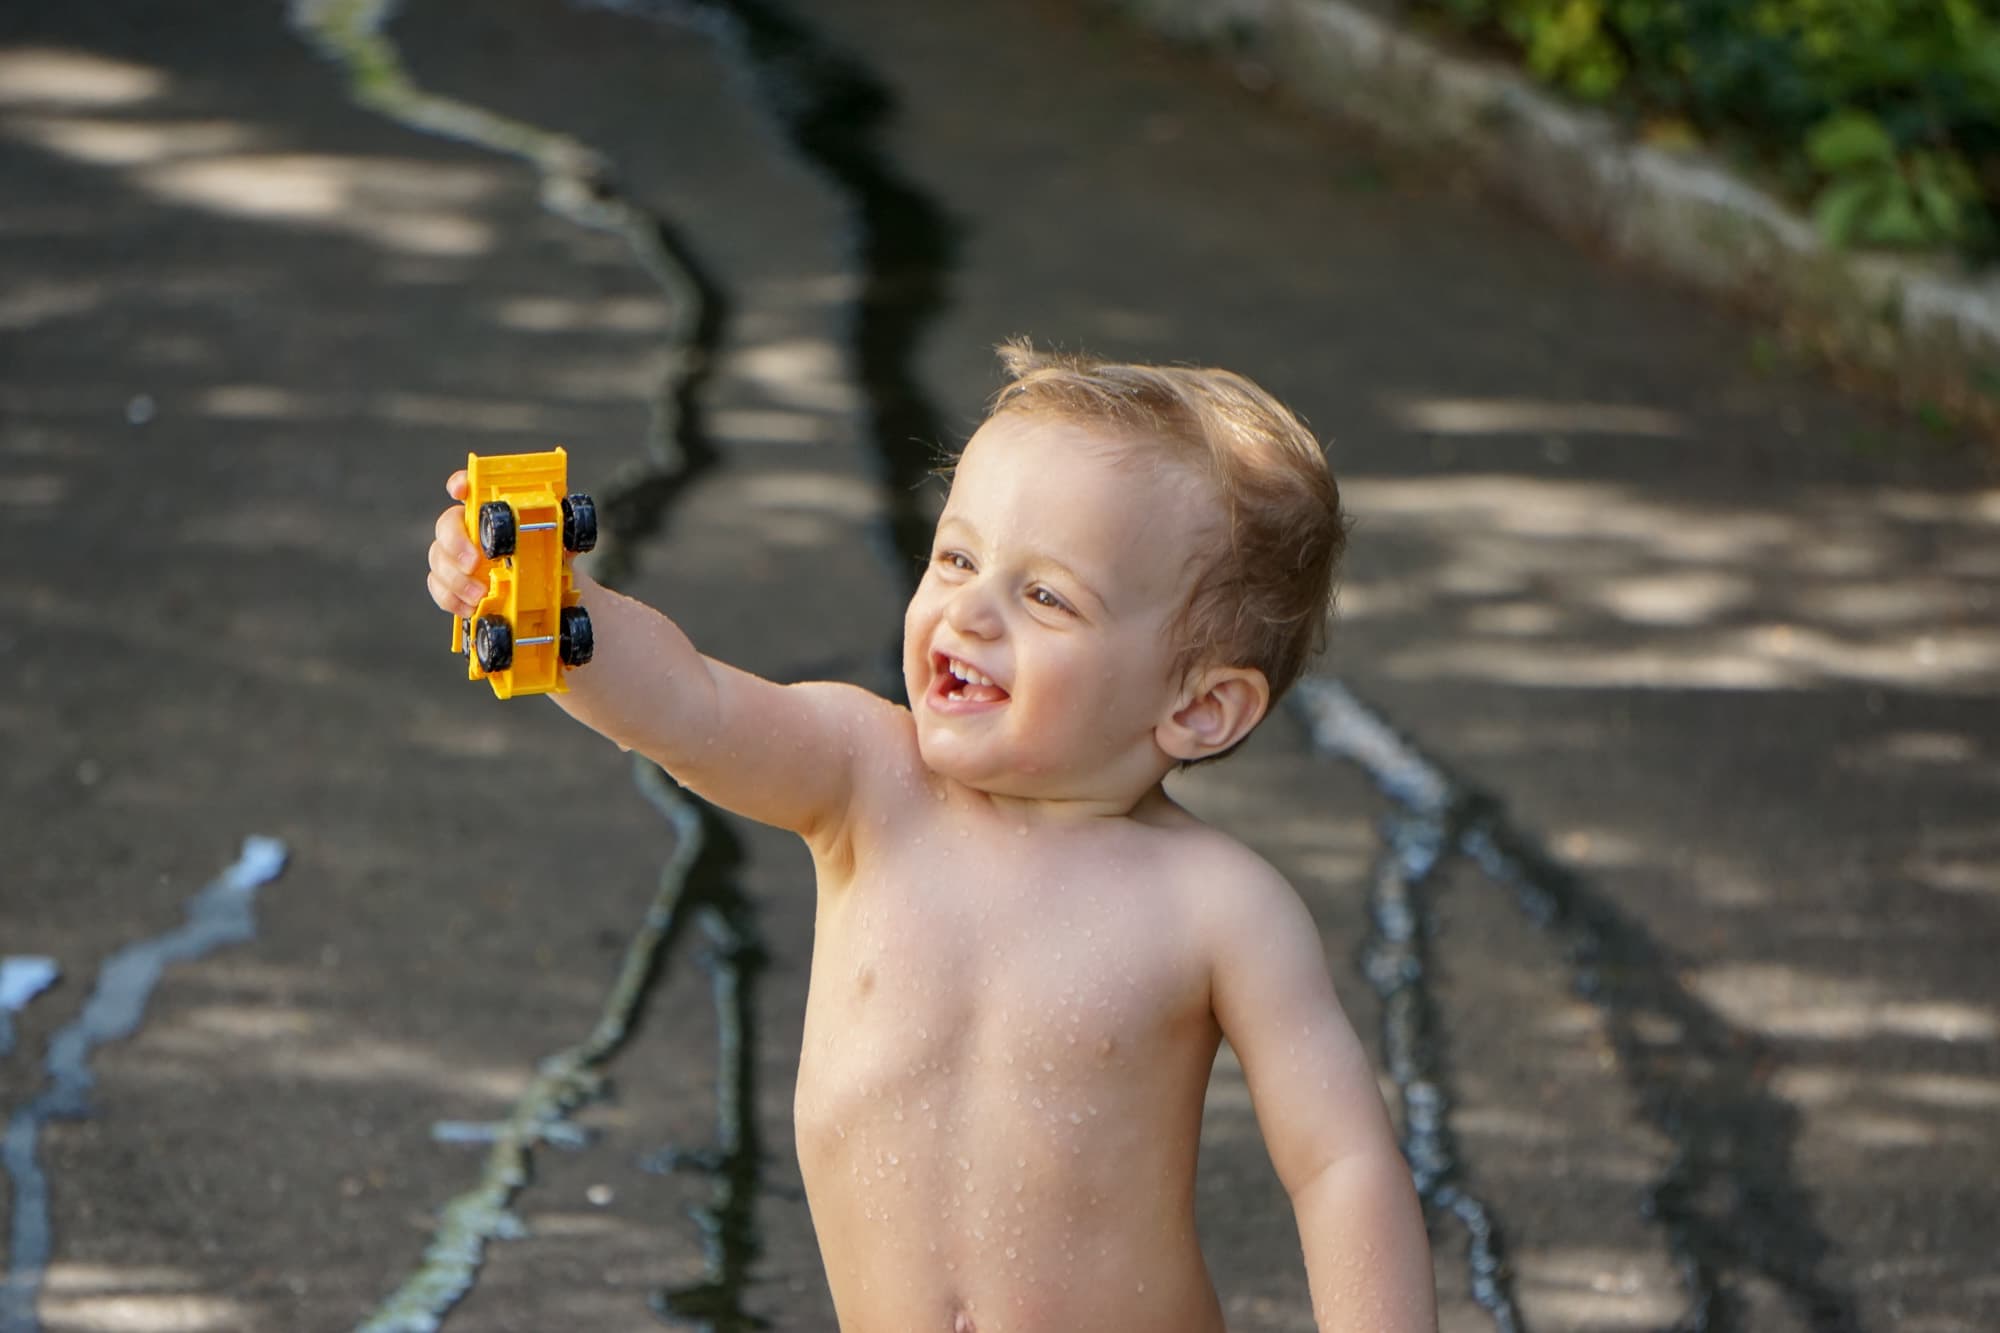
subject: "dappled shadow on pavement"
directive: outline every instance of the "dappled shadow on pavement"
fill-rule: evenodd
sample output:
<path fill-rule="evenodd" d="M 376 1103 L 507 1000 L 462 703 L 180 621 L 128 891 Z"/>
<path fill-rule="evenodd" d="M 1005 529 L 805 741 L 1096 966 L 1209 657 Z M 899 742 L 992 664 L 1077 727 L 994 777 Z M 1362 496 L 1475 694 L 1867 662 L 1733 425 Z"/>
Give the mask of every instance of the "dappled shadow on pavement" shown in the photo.
<path fill-rule="evenodd" d="M 898 164 L 968 220 L 956 306 L 920 358 L 950 435 L 992 386 L 990 343 L 1017 332 L 1112 353 L 1229 363 L 1264 378 L 1332 437 L 1357 524 L 1333 668 L 1542 850 L 1617 929 L 1602 990 L 1582 993 L 1574 946 L 1475 861 L 1459 861 L 1427 894 L 1432 998 L 1463 1177 L 1499 1221 L 1524 1322 L 1536 1330 L 1673 1328 L 1691 1291 L 1651 1203 L 1700 1111 L 1720 1193 L 1777 1182 L 1774 1198 L 1688 1200 L 1702 1216 L 1805 1215 L 1757 1232 L 1795 1250 L 1725 1275 L 1738 1329 L 1805 1329 L 1811 1315 L 1765 1274 L 1800 1262 L 1868 1328 L 1970 1333 L 2000 1321 L 1986 1165 L 2000 1157 L 2000 1017 L 1987 966 L 2000 936 L 2000 723 L 2000 491 L 1958 453 L 1761 359 L 1753 338 L 1713 312 L 1584 261 L 1475 201 L 1070 14 L 915 13 L 849 0 L 814 14 L 904 93 Z M 621 242 L 543 210 L 533 171 L 365 114 L 268 6 L 214 6 L 196 14 L 43 6 L 13 11 L 1 50 L 0 505 L 16 553 L 0 591 L 10 869 L 0 944 L 57 956 L 68 980 L 28 1009 L 0 1078 L 12 1098 L 101 957 L 161 930 L 246 832 L 284 836 L 296 862 L 261 906 L 259 941 L 169 976 L 139 1037 L 100 1054 L 96 1116 L 48 1131 L 59 1252 L 42 1308 L 51 1330 L 350 1328 L 414 1266 L 440 1206 L 477 1175 L 477 1151 L 432 1143 L 434 1120 L 493 1120 L 522 1092 L 536 1059 L 586 1032 L 670 842 L 616 756 L 539 703 L 500 707 L 457 677 L 417 571 L 444 475 L 468 452 L 567 446 L 585 489 L 641 456 L 675 314 Z M 873 665 L 897 622 L 901 581 L 876 540 L 890 513 L 853 368 L 850 203 L 797 164 L 699 30 L 512 2 L 457 11 L 417 4 L 394 29 L 424 84 L 587 143 L 616 162 L 629 193 L 674 220 L 733 304 L 704 399 L 719 464 L 690 490 L 628 580 L 721 656 L 770 673 Z M 718 1039 L 704 974 L 671 966 L 584 1149 L 544 1152 L 521 1208 L 533 1238 L 501 1247 L 453 1329 L 651 1328 L 648 1295 L 706 1279 L 688 1210 L 710 1200 L 708 1179 L 637 1170 L 642 1153 L 713 1140 Z M 1183 795 L 1276 860 L 1310 898 L 1356 1022 L 1378 1032 L 1377 1001 L 1357 965 L 1384 801 L 1281 721 L 1230 764 L 1187 775 Z M 805 857 L 786 840 L 746 830 L 743 881 L 766 915 L 756 1128 L 771 1151 L 750 1309 L 785 1327 L 827 1327 L 825 1292 L 785 1146 L 810 920 Z M 1263 1160 L 1242 1076 L 1225 1052 L 1210 1098 L 1202 1222 L 1234 1327 L 1301 1329 L 1306 1308 L 1289 1211 Z M 1466 1291 L 1461 1243 L 1439 1227 L 1448 1329 L 1491 1327 Z"/>

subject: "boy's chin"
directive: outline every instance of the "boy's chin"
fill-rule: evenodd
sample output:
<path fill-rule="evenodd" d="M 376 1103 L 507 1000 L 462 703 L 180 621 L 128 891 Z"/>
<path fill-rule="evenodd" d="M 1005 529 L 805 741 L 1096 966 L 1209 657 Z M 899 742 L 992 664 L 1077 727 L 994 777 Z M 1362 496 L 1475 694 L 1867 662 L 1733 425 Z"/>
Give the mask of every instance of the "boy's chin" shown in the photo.
<path fill-rule="evenodd" d="M 964 744 L 963 738 L 921 726 L 918 730 L 918 751 L 925 765 L 935 774 L 989 795 L 1034 796 L 1032 775 L 1006 763 L 1004 758 Z"/>

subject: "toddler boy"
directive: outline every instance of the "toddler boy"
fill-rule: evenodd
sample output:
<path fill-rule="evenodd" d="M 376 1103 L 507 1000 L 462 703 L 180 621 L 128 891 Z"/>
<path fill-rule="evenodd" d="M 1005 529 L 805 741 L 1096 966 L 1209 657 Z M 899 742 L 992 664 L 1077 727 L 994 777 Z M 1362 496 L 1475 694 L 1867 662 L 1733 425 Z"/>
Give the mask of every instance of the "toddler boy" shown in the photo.
<path fill-rule="evenodd" d="M 586 725 L 646 755 L 712 803 L 802 836 L 818 872 L 815 940 L 795 1103 L 797 1150 L 837 1314 L 844 1333 L 1219 1333 L 1225 1324 L 1194 1233 L 1195 1166 L 1205 1090 L 1221 1037 L 1240 1057 L 1267 1148 L 1294 1206 L 1321 1333 L 1430 1333 L 1436 1322 L 1423 1219 L 1364 1051 L 1336 1002 L 1313 920 L 1287 881 L 1248 849 L 1185 813 L 1162 789 L 1170 770 L 1229 752 L 1298 676 L 1321 635 L 1344 534 L 1336 486 L 1317 442 L 1293 415 L 1250 382 L 1225 371 L 1112 364 L 1036 353 L 1023 342 L 1001 349 L 1011 380 L 958 460 L 927 568 L 905 615 L 903 665 L 909 708 L 839 683 L 780 686 L 705 657 L 664 615 L 578 575 L 598 646 L 557 702 Z M 485 581 L 456 505 L 438 520 L 428 585 L 440 608 L 468 615 Z"/>

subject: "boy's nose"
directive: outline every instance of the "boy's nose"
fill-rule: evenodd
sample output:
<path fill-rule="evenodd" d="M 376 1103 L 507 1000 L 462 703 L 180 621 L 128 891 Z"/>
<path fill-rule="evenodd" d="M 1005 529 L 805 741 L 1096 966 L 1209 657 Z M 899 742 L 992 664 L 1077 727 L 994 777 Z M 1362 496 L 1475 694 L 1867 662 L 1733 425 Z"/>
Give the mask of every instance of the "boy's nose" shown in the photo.
<path fill-rule="evenodd" d="M 999 632 L 999 616 L 990 591 L 979 581 L 957 588 L 945 607 L 945 621 L 954 631 L 971 636 L 987 638 L 994 637 Z"/>

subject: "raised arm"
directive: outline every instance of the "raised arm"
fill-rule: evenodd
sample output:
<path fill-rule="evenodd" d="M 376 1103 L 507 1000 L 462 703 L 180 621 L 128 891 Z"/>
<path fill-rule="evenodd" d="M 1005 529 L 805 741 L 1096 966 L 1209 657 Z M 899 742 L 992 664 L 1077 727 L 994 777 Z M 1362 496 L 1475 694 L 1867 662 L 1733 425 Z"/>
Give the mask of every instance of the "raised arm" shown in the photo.
<path fill-rule="evenodd" d="M 1228 919 L 1218 926 L 1211 998 L 1218 1021 L 1242 1064 L 1265 1144 L 1293 1205 L 1305 1255 L 1315 1320 L 1319 1333 L 1436 1333 L 1435 1285 L 1422 1214 L 1368 1058 L 1334 995 L 1316 926 L 1295 892 L 1276 873 L 1259 861 L 1241 898 L 1231 893 Z"/>
<path fill-rule="evenodd" d="M 827 683 L 782 686 L 707 657 L 661 612 L 576 573 L 574 582 L 591 617 L 596 648 L 590 663 L 569 672 L 569 692 L 552 697 L 569 714 L 620 745 L 650 757 L 686 786 L 719 806 L 815 840 L 839 824 L 853 794 L 856 756 L 866 753 L 892 721 L 894 706 L 856 687 Z M 484 560 L 465 532 L 462 502 L 441 513 L 430 553 L 429 589 L 438 606 L 457 615 L 470 615 L 485 587 Z M 446 489 L 457 501 L 466 498 L 464 471 L 451 476 Z"/>

